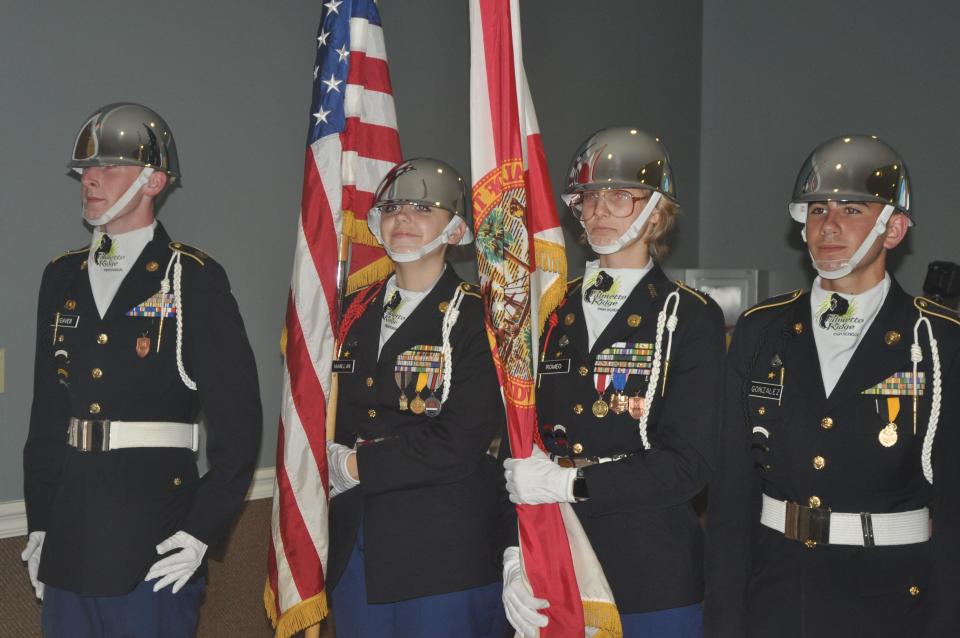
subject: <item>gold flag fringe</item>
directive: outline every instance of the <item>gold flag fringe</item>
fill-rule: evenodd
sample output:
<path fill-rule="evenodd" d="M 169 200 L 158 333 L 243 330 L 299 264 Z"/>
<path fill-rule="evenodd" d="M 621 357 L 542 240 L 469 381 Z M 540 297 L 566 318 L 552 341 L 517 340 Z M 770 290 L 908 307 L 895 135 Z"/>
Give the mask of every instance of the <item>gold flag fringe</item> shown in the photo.
<path fill-rule="evenodd" d="M 347 287 L 346 294 L 351 294 L 362 288 L 366 287 L 389 276 L 394 270 L 393 262 L 386 256 L 383 256 L 372 262 L 366 266 L 348 276 Z"/>
<path fill-rule="evenodd" d="M 590 628 L 595 628 L 599 630 L 594 634 L 594 638 L 623 638 L 623 631 L 619 614 L 615 605 L 611 603 L 598 601 L 589 601 L 583 600 L 583 606 L 585 625 Z"/>
<path fill-rule="evenodd" d="M 376 247 L 381 245 L 369 229 L 365 218 L 358 218 L 354 212 L 349 210 L 344 210 L 342 214 L 342 232 L 354 242 L 369 246 Z"/>
<path fill-rule="evenodd" d="M 285 357 L 286 353 L 288 334 L 287 328 L 288 327 L 284 326 L 281 333 L 279 347 L 280 345 L 280 351 L 281 357 Z"/>
<path fill-rule="evenodd" d="M 328 605 L 325 590 L 295 605 L 277 617 L 277 608 L 275 596 L 267 579 L 264 590 L 264 602 L 266 613 L 275 629 L 275 638 L 289 638 L 295 634 L 321 622 L 329 613 Z"/>
<path fill-rule="evenodd" d="M 535 239 L 534 251 L 537 267 L 540 269 L 559 274 L 562 281 L 566 282 L 567 270 L 567 264 L 565 251 L 564 247 L 556 243 L 540 239 Z"/>

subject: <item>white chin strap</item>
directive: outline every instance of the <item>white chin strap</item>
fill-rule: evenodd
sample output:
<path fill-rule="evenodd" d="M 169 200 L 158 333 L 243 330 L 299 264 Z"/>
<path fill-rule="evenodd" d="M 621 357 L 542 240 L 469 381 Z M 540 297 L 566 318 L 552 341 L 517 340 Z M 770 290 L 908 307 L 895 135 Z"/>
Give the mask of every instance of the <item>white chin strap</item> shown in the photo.
<path fill-rule="evenodd" d="M 887 223 L 895 210 L 895 206 L 887 205 L 883 209 L 870 233 L 866 236 L 861 244 L 850 258 L 846 260 L 825 260 L 819 263 L 810 253 L 812 264 L 822 278 L 832 280 L 843 278 L 854 270 L 877 239 L 885 234 Z M 827 263 L 840 263 L 839 268 L 829 269 L 825 267 Z M 801 232 L 803 240 L 807 242 L 806 226 L 805 224 Z"/>
<path fill-rule="evenodd" d="M 639 215 L 622 235 L 612 242 L 605 244 L 596 244 L 590 237 L 588 232 L 587 240 L 593 251 L 600 255 L 604 255 L 616 253 L 639 236 L 640 232 L 659 202 L 662 196 L 660 192 L 654 191 Z"/>
<path fill-rule="evenodd" d="M 118 215 L 129 203 L 132 199 L 142 188 L 147 182 L 155 169 L 148 167 L 144 167 L 139 175 L 122 196 L 104 214 L 94 218 L 87 217 L 86 210 L 83 211 L 83 216 L 86 222 L 92 226 L 96 227 L 104 225 L 108 223 Z"/>
<path fill-rule="evenodd" d="M 451 235 L 462 223 L 466 227 L 464 219 L 457 215 L 453 215 L 446 226 L 437 237 L 417 249 L 401 252 L 394 251 L 386 245 L 380 231 L 380 210 L 375 208 L 369 211 L 367 221 L 369 229 L 383 247 L 388 255 L 394 262 L 407 263 L 416 261 L 438 249 L 443 245 L 448 243 Z M 465 228 L 465 232 L 458 245 L 467 245 L 473 240 L 473 236 L 469 228 Z"/>

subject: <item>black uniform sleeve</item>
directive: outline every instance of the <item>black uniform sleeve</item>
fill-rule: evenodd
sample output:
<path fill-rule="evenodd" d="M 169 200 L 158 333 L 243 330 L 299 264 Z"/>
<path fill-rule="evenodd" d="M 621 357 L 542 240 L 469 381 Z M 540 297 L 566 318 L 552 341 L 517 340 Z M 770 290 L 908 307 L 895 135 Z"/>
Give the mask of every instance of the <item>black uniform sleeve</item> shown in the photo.
<path fill-rule="evenodd" d="M 678 313 L 680 327 L 674 338 L 672 355 L 666 382 L 666 398 L 657 396 L 653 413 L 660 409 L 656 429 L 650 428 L 651 450 L 620 461 L 585 467 L 584 473 L 590 498 L 582 504 L 583 510 L 594 515 L 626 508 L 631 510 L 654 509 L 686 502 L 701 491 L 709 478 L 714 461 L 720 410 L 720 391 L 724 341 L 722 313 L 716 303 L 710 303 L 701 312 Z"/>
<path fill-rule="evenodd" d="M 960 348 L 950 363 L 943 366 L 941 412 L 933 450 L 934 498 L 932 509 L 931 566 L 929 593 L 929 610 L 924 635 L 929 637 L 955 635 L 960 624 L 960 572 L 957 568 L 960 563 L 960 546 L 957 541 L 960 536 L 960 423 L 960 399 L 956 390 L 960 387 Z M 935 330 L 941 326 L 934 325 Z"/>
<path fill-rule="evenodd" d="M 751 571 L 752 540 L 753 522 L 759 520 L 759 482 L 755 479 L 750 448 L 750 433 L 745 422 L 742 398 L 744 384 L 755 346 L 745 335 L 742 318 L 734 334 L 724 368 L 723 417 L 720 434 L 718 467 L 709 487 L 706 523 L 705 569 L 706 589 L 704 605 L 705 636 L 709 638 L 741 638 L 746 635 L 745 620 L 745 601 L 748 578 Z"/>
<path fill-rule="evenodd" d="M 432 418 L 424 417 L 416 423 L 399 429 L 397 435 L 377 443 L 359 446 L 357 455 L 361 490 L 368 495 L 458 481 L 476 471 L 477 465 L 497 432 L 503 428 L 504 416 L 499 387 L 487 338 L 480 321 L 473 318 L 452 345 L 453 353 L 452 387 L 439 415 Z M 461 310 L 461 322 L 466 323 L 464 315 L 473 309 L 465 303 Z"/>
<path fill-rule="evenodd" d="M 208 261 L 201 267 L 187 264 L 185 259 L 183 278 L 184 301 L 183 320 L 184 357 L 188 371 L 196 383 L 207 432 L 206 451 L 210 469 L 201 479 L 193 505 L 181 528 L 209 545 L 217 545 L 225 539 L 243 502 L 256 465 L 262 430 L 262 411 L 256 366 L 236 301 L 231 293 L 226 274 L 216 262 Z"/>
<path fill-rule="evenodd" d="M 66 434 L 70 411 L 69 400 L 50 363 L 50 343 L 53 338 L 52 317 L 47 314 L 54 306 L 52 301 L 53 283 L 57 266 L 49 263 L 44 273 L 38 302 L 34 386 L 28 437 L 24 449 L 23 457 L 24 477 L 24 492 L 29 532 L 46 530 L 49 512 L 57 490 L 59 478 L 66 451 Z"/>

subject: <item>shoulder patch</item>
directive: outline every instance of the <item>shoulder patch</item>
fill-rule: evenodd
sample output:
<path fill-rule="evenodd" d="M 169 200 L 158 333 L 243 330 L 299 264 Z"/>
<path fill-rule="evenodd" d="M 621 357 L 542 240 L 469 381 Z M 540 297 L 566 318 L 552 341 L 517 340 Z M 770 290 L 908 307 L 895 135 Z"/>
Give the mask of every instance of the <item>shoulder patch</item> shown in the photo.
<path fill-rule="evenodd" d="M 51 261 L 51 263 L 55 263 L 63 258 L 71 255 L 75 255 L 83 253 L 87 253 L 89 250 L 89 245 L 83 247 L 67 251 L 55 257 Z"/>
<path fill-rule="evenodd" d="M 674 282 L 678 288 L 684 290 L 692 295 L 702 302 L 706 306 L 708 303 L 707 299 L 698 291 L 688 286 L 682 280 L 677 280 Z"/>
<path fill-rule="evenodd" d="M 796 290 L 773 297 L 766 300 L 745 311 L 743 316 L 748 316 L 755 312 L 766 309 L 783 306 L 791 303 L 797 300 L 803 293 L 803 289 L 796 289 Z"/>
<path fill-rule="evenodd" d="M 914 297 L 914 306 L 923 314 L 928 315 L 935 316 L 953 323 L 960 326 L 960 316 L 957 311 L 924 297 Z"/>
<path fill-rule="evenodd" d="M 464 294 L 469 295 L 475 297 L 479 299 L 481 298 L 480 290 L 479 286 L 465 282 L 462 282 L 459 287 Z"/>
<path fill-rule="evenodd" d="M 180 242 L 171 242 L 168 247 L 174 251 L 183 254 L 192 258 L 202 266 L 205 260 L 209 258 L 207 254 L 199 249 Z"/>

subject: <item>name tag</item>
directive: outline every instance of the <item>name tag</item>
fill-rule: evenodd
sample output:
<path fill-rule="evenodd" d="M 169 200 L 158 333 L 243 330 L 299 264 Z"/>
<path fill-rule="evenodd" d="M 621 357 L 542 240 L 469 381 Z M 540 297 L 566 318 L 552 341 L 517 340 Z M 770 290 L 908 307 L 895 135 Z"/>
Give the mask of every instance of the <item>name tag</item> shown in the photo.
<path fill-rule="evenodd" d="M 750 385 L 749 396 L 762 399 L 773 400 L 780 402 L 782 398 L 783 385 L 779 384 L 774 384 L 756 381 L 751 381 Z"/>
<path fill-rule="evenodd" d="M 540 374 L 558 374 L 569 373 L 571 364 L 571 359 L 557 359 L 555 360 L 544 360 L 538 368 Z"/>
<path fill-rule="evenodd" d="M 51 327 L 64 328 L 77 328 L 79 317 L 78 315 L 68 315 L 60 314 L 56 324 L 50 324 Z"/>
<path fill-rule="evenodd" d="M 355 361 L 351 359 L 332 360 L 332 372 L 340 374 L 350 374 L 354 372 L 355 365 Z"/>

